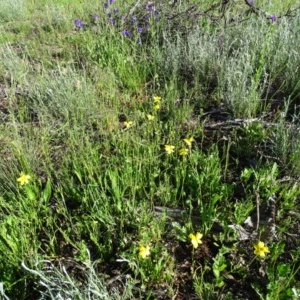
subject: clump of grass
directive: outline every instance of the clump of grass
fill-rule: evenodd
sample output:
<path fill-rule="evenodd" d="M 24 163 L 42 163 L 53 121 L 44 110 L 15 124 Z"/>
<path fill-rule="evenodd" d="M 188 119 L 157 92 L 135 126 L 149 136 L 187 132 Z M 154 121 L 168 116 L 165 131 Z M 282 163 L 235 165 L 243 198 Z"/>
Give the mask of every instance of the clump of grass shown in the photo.
<path fill-rule="evenodd" d="M 186 39 L 177 34 L 166 35 L 167 59 L 163 58 L 162 63 L 163 72 L 168 73 L 178 82 L 197 91 L 199 105 L 204 106 L 202 99 L 208 96 L 211 103 L 216 106 L 225 103 L 235 117 L 252 117 L 265 111 L 267 107 L 279 101 L 278 97 L 279 93 L 278 84 L 280 85 L 280 91 L 285 90 L 284 94 L 294 98 L 298 93 L 297 82 L 292 74 L 297 74 L 296 63 L 289 64 L 293 69 L 286 73 L 285 70 L 287 61 L 296 59 L 293 53 L 294 43 L 282 42 L 294 32 L 290 22 L 297 22 L 297 18 L 289 19 L 284 17 L 280 22 L 272 24 L 269 20 L 261 19 L 251 19 L 234 25 L 226 30 L 226 34 L 220 30 L 211 31 L 209 35 L 200 28 L 188 31 Z M 238 38 L 236 32 L 240 32 Z M 203 94 L 209 90 L 209 94 Z M 257 31 L 262 33 L 257 35 Z"/>
<path fill-rule="evenodd" d="M 27 7 L 25 1 L 21 0 L 13 0 L 11 1 L 1 0 L 0 5 L 1 3 L 2 10 L 1 8 L 0 18 L 1 22 L 12 22 L 16 20 L 25 20 L 27 16 L 28 10 L 27 12 Z"/>
<path fill-rule="evenodd" d="M 38 280 L 37 289 L 39 292 L 39 299 L 87 299 L 132 299 L 133 279 L 128 277 L 123 285 L 121 280 L 116 279 L 122 286 L 122 293 L 115 289 L 108 290 L 108 288 L 104 278 L 100 278 L 97 273 L 97 268 L 96 264 L 90 261 L 86 261 L 83 265 L 79 265 L 75 262 L 68 262 L 72 264 L 72 268 L 77 268 L 83 271 L 83 277 L 80 282 L 74 278 L 67 267 L 62 263 L 59 262 L 57 266 L 52 261 L 39 261 L 32 270 L 22 263 L 23 268 L 35 276 Z"/>

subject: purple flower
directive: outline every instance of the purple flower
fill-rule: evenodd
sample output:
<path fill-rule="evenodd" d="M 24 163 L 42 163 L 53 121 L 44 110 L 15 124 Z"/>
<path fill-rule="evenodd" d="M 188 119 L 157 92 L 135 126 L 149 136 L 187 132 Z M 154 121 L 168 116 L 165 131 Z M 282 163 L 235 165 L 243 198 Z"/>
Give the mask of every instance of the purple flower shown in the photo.
<path fill-rule="evenodd" d="M 154 12 L 155 17 L 156 16 L 160 13 L 156 10 Z M 252 1 L 253 1 L 254 0 L 252 0 Z"/>
<path fill-rule="evenodd" d="M 109 0 L 108 3 L 106 3 L 103 5 L 104 9 L 107 9 L 109 5 L 110 5 L 115 1 L 113 0 Z"/>
<path fill-rule="evenodd" d="M 140 33 L 142 33 L 143 29 L 142 27 L 137 27 L 137 31 Z"/>
<path fill-rule="evenodd" d="M 254 6 L 254 0 L 247 0 L 247 1 L 250 6 Z"/>
<path fill-rule="evenodd" d="M 154 7 L 151 3 L 150 5 L 146 5 L 145 9 L 148 11 L 153 11 L 154 9 Z"/>
<path fill-rule="evenodd" d="M 116 15 L 119 11 L 119 8 L 118 10 L 117 8 L 113 10 Z"/>
<path fill-rule="evenodd" d="M 111 24 L 115 25 L 115 19 L 114 18 L 110 18 L 109 20 Z"/>
<path fill-rule="evenodd" d="M 109 12 L 105 14 L 109 17 L 111 17 L 111 13 Z"/>
<path fill-rule="evenodd" d="M 147 19 L 151 18 L 150 17 L 150 14 L 146 14 L 145 17 Z"/>
<path fill-rule="evenodd" d="M 132 23 L 134 24 L 137 20 L 137 18 L 136 17 L 132 17 Z"/>
<path fill-rule="evenodd" d="M 270 20 L 272 23 L 276 21 L 277 19 L 278 18 L 274 15 L 272 15 L 271 17 L 270 15 Z"/>
<path fill-rule="evenodd" d="M 97 21 L 98 23 L 99 17 L 98 15 L 94 15 L 93 17 L 93 21 L 96 23 Z"/>
<path fill-rule="evenodd" d="M 81 21 L 77 19 L 74 21 L 74 25 L 78 28 L 83 28 L 84 27 L 84 23 Z"/>
<path fill-rule="evenodd" d="M 141 39 L 140 36 L 137 40 L 137 43 L 140 44 L 141 43 Z"/>
<path fill-rule="evenodd" d="M 127 30 L 123 30 L 122 33 L 123 36 L 126 37 L 130 37 L 130 32 Z"/>

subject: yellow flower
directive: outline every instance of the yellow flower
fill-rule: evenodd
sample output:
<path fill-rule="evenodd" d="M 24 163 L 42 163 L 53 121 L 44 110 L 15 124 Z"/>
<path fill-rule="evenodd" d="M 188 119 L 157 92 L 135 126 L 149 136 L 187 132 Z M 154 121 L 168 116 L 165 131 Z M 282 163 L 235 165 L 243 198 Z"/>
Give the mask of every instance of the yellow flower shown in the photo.
<path fill-rule="evenodd" d="M 29 175 L 27 175 L 24 173 L 22 171 L 19 178 L 17 178 L 17 182 L 21 183 L 20 184 L 20 185 L 24 185 L 29 183 L 29 181 L 31 178 L 31 176 Z"/>
<path fill-rule="evenodd" d="M 149 114 L 147 114 L 147 119 L 150 121 L 154 120 L 155 117 L 153 115 Z"/>
<path fill-rule="evenodd" d="M 254 254 L 263 258 L 265 257 L 266 253 L 269 253 L 270 252 L 267 246 L 265 246 L 264 242 L 258 241 L 259 242 L 255 245 L 254 246 Z"/>
<path fill-rule="evenodd" d="M 179 150 L 179 155 L 184 156 L 188 155 L 189 149 L 185 148 L 183 148 Z"/>
<path fill-rule="evenodd" d="M 199 244 L 203 244 L 202 243 L 201 239 L 203 235 L 201 233 L 197 232 L 195 235 L 191 233 L 189 236 L 189 237 L 191 240 L 192 246 L 193 244 L 194 249 L 198 248 Z"/>
<path fill-rule="evenodd" d="M 183 141 L 186 143 L 188 147 L 191 147 L 192 143 L 194 140 L 194 138 L 192 137 L 188 138 L 185 138 Z"/>
<path fill-rule="evenodd" d="M 154 107 L 155 110 L 159 110 L 160 109 L 160 105 L 159 104 L 155 104 Z"/>
<path fill-rule="evenodd" d="M 159 104 L 162 98 L 159 96 L 153 96 L 153 99 L 155 104 Z"/>
<path fill-rule="evenodd" d="M 122 124 L 124 124 L 125 128 L 129 128 L 133 125 L 133 121 L 126 121 Z"/>
<path fill-rule="evenodd" d="M 172 154 L 174 152 L 175 146 L 171 145 L 165 145 L 165 150 L 168 155 Z"/>
<path fill-rule="evenodd" d="M 139 249 L 139 255 L 144 259 L 148 256 L 150 255 L 150 248 L 149 246 L 143 247 L 145 246 L 140 246 Z"/>

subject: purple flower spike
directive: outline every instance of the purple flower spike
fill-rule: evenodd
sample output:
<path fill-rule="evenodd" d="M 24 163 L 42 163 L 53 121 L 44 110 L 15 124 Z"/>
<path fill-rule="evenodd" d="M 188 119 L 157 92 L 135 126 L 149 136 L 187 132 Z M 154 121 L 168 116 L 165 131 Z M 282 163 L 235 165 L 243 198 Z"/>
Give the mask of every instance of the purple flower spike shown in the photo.
<path fill-rule="evenodd" d="M 137 30 L 139 33 L 142 33 L 143 29 L 142 27 L 138 27 Z"/>
<path fill-rule="evenodd" d="M 155 17 L 156 16 L 160 13 L 156 10 L 154 12 Z M 252 1 L 253 1 L 254 0 L 252 0 Z"/>
<path fill-rule="evenodd" d="M 109 17 L 111 17 L 111 13 L 109 12 L 105 14 Z"/>
<path fill-rule="evenodd" d="M 113 10 L 116 15 L 119 11 L 119 9 L 115 9 Z"/>
<path fill-rule="evenodd" d="M 154 9 L 154 7 L 151 3 L 150 5 L 146 5 L 145 9 L 148 11 L 153 11 Z"/>
<path fill-rule="evenodd" d="M 114 1 L 115 0 L 109 0 L 109 4 L 112 4 Z"/>
<path fill-rule="evenodd" d="M 111 24 L 115 25 L 115 19 L 114 18 L 110 18 L 109 20 Z"/>
<path fill-rule="evenodd" d="M 106 2 L 103 6 L 104 9 L 107 9 L 108 8 L 108 4 Z"/>
<path fill-rule="evenodd" d="M 77 19 L 74 21 L 74 25 L 78 28 L 83 28 L 84 27 L 84 23 L 81 21 Z"/>
<path fill-rule="evenodd" d="M 130 37 L 130 32 L 127 30 L 123 30 L 122 33 L 123 36 L 126 37 Z"/>
<path fill-rule="evenodd" d="M 93 17 L 93 21 L 96 23 L 97 21 L 98 23 L 99 17 L 98 15 L 94 15 Z"/>
<path fill-rule="evenodd" d="M 277 19 L 278 18 L 274 15 L 271 15 L 273 16 L 270 16 L 270 20 L 273 24 Z"/>

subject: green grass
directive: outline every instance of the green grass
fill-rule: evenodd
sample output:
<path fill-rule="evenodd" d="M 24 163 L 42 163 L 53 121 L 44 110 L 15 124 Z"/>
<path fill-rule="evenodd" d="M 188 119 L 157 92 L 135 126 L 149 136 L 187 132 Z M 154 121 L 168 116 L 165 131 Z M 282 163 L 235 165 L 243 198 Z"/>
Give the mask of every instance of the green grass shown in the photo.
<path fill-rule="evenodd" d="M 300 26 L 297 1 L 262 1 L 256 14 L 244 1 L 231 1 L 223 8 L 218 1 L 179 1 L 174 5 L 155 2 L 158 15 L 145 10 L 145 2 L 135 7 L 136 1 L 115 2 L 105 11 L 102 2 L 96 1 L 13 1 L 0 0 L 0 231 L 0 299 L 212 299 L 296 299 L 300 296 L 299 209 L 300 204 L 299 163 L 300 146 L 299 141 L 299 44 L 296 37 Z M 254 247 L 261 240 L 269 249 L 264 258 L 254 253 Z M 190 235 L 201 233 L 201 241 L 194 249 Z M 75 28 L 74 19 L 84 22 L 84 28 Z M 21 173 L 30 176 L 24 184 L 20 180 Z M 109 10 L 115 20 L 113 25 L 106 14 Z M 268 19 L 272 14 L 279 18 L 273 23 Z M 130 38 L 122 35 L 123 30 L 130 30 Z M 150 251 L 142 257 L 141 248 Z M 151 15 L 147 26 L 146 13 Z M 125 21 L 120 17 L 129 13 Z"/>

